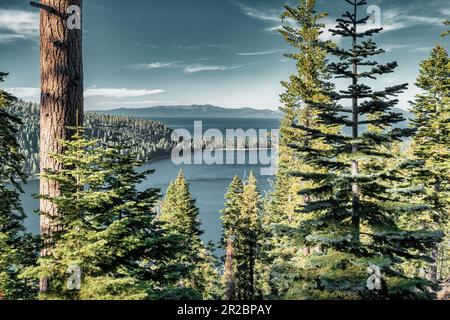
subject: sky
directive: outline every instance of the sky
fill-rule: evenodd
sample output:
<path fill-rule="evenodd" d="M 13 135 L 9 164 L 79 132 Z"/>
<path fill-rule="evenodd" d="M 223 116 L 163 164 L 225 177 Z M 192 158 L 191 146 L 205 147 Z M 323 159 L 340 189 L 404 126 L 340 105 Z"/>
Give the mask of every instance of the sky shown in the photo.
<path fill-rule="evenodd" d="M 280 105 L 278 95 L 284 91 L 280 81 L 287 80 L 295 70 L 295 65 L 283 55 L 293 51 L 277 31 L 282 23 L 280 16 L 284 4 L 296 5 L 297 1 L 292 0 L 83 0 L 83 43 L 85 87 L 85 109 L 90 110 L 110 109 L 122 107 L 136 108 L 166 105 L 210 104 L 229 108 L 248 107 L 276 110 Z M 408 102 L 420 91 L 413 85 L 418 74 L 420 61 L 426 58 L 437 43 L 442 43 L 448 50 L 450 37 L 444 40 L 438 37 L 445 29 L 441 21 L 450 18 L 450 2 L 446 0 L 368 0 L 369 5 L 377 5 L 380 10 L 380 22 L 385 31 L 373 39 L 387 51 L 379 62 L 397 61 L 400 65 L 396 73 L 381 77 L 373 83 L 375 87 L 407 82 L 411 84 L 409 90 L 400 97 L 400 107 L 407 108 Z M 26 101 L 39 101 L 39 17 L 37 9 L 30 7 L 28 0 L 0 0 L 0 71 L 11 73 L 2 87 Z M 330 13 L 323 21 L 327 28 L 333 27 L 335 19 L 350 8 L 344 0 L 317 0 L 317 11 Z M 330 32 L 324 32 L 323 38 L 331 38 Z M 332 38 L 339 44 L 341 39 Z"/>

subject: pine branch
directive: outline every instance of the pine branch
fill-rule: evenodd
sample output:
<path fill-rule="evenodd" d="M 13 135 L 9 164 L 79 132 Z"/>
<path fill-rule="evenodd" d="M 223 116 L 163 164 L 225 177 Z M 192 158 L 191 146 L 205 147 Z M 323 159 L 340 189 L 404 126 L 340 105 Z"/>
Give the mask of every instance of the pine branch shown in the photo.
<path fill-rule="evenodd" d="M 9 74 L 10 73 L 6 73 L 0 72 L 0 82 L 4 82 L 4 80 Z"/>
<path fill-rule="evenodd" d="M 31 6 L 39 9 L 44 10 L 51 14 L 58 16 L 58 17 L 62 18 L 66 17 L 66 14 L 58 12 L 56 9 L 52 7 L 42 3 L 36 3 L 38 2 L 31 1 L 30 4 Z"/>

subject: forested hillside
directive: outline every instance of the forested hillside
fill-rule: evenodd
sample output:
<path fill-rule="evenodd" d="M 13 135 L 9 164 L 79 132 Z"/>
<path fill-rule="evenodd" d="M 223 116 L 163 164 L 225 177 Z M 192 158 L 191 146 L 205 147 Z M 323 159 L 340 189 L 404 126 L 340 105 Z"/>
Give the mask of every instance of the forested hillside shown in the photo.
<path fill-rule="evenodd" d="M 103 143 L 114 141 L 124 141 L 132 146 L 131 150 L 136 153 L 138 160 L 147 161 L 162 156 L 167 155 L 171 149 L 171 139 L 172 130 L 157 122 L 124 116 L 108 115 L 101 115 L 93 113 L 86 113 L 85 120 L 86 131 L 89 138 L 93 138 L 100 139 Z M 11 114 L 16 116 L 23 120 L 23 124 L 20 126 L 17 136 L 24 155 L 26 160 L 26 172 L 33 175 L 39 172 L 39 157 L 38 153 L 39 137 L 39 105 L 34 103 L 19 101 L 10 108 Z"/>

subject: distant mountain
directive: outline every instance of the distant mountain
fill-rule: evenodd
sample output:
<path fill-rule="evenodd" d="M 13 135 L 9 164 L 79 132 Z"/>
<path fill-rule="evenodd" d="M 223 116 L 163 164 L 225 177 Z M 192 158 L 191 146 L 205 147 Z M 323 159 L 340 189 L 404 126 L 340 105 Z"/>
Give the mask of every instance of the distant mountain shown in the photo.
<path fill-rule="evenodd" d="M 125 108 L 97 111 L 90 111 L 100 114 L 132 116 L 132 117 L 156 119 L 161 118 L 177 118 L 181 117 L 190 118 L 200 118 L 198 119 L 207 118 L 278 118 L 282 115 L 280 112 L 266 109 L 264 110 L 259 110 L 251 108 L 228 109 L 211 105 L 193 105 L 189 106 L 160 106 L 154 107 L 133 109 L 129 108 Z"/>
<path fill-rule="evenodd" d="M 190 106 L 162 106 L 143 108 L 124 108 L 96 111 L 88 111 L 90 112 L 99 114 L 118 115 L 128 116 L 140 118 L 177 118 L 181 117 L 186 118 L 258 118 L 280 118 L 283 114 L 280 112 L 267 109 L 261 110 L 250 108 L 245 108 L 231 109 L 219 107 L 211 105 L 192 105 Z M 403 109 L 395 108 L 393 111 L 401 113 L 409 121 L 413 116 L 411 112 Z M 402 124 L 406 126 L 406 122 Z"/>

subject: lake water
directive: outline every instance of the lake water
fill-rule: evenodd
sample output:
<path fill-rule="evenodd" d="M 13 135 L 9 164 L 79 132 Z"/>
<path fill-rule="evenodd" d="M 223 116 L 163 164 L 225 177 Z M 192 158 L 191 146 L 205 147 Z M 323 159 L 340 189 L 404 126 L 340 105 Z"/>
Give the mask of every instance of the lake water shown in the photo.
<path fill-rule="evenodd" d="M 221 225 L 220 218 L 220 210 L 224 208 L 224 195 L 235 174 L 244 178 L 252 169 L 259 181 L 259 188 L 262 194 L 268 191 L 270 186 L 270 181 L 275 178 L 271 176 L 261 176 L 261 168 L 266 166 L 261 166 L 257 164 L 205 165 L 175 165 L 170 158 L 155 161 L 144 165 L 142 169 L 153 169 L 157 171 L 138 187 L 142 189 L 149 188 L 159 188 L 164 194 L 171 180 L 175 179 L 179 171 L 183 170 L 190 185 L 191 193 L 197 200 L 197 205 L 200 210 L 200 216 L 202 227 L 205 232 L 203 237 L 205 241 L 212 241 L 217 242 L 220 238 Z M 275 119 L 203 119 L 204 130 L 215 128 L 220 130 L 241 128 L 246 130 L 250 128 L 259 129 L 276 129 L 279 121 Z M 32 196 L 39 193 L 39 182 L 35 180 L 24 186 L 25 193 L 22 197 L 22 203 L 28 215 L 26 225 L 34 234 L 39 232 L 39 215 L 32 212 L 38 209 L 39 201 Z M 179 128 L 192 129 L 194 119 L 172 119 L 157 119 L 172 128 Z M 245 151 L 246 159 L 249 159 L 249 154 L 258 151 Z"/>

